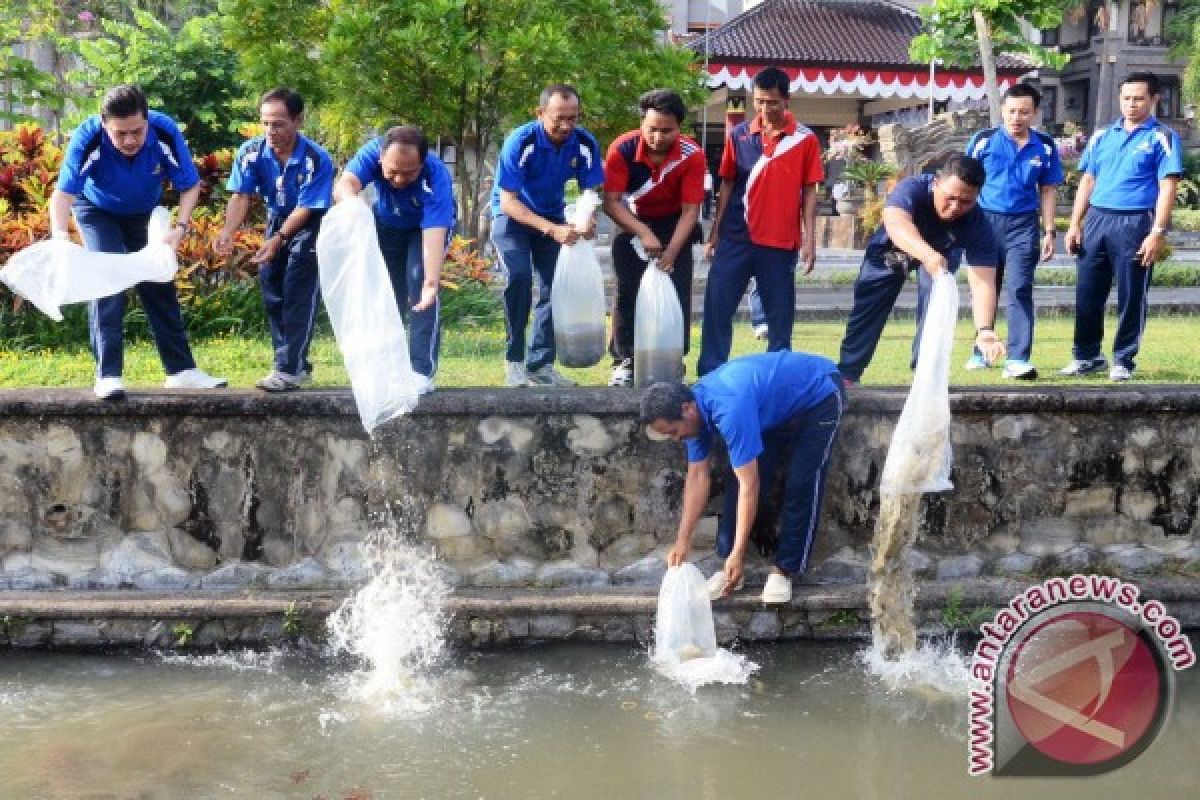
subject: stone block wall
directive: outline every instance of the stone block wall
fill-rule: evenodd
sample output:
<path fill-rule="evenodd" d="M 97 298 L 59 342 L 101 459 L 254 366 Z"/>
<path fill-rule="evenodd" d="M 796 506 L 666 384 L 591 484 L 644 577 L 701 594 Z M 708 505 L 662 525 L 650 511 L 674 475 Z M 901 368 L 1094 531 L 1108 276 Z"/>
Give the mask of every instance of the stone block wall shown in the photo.
<path fill-rule="evenodd" d="M 347 392 L 304 392 L 278 398 L 245 392 L 133 394 L 121 404 L 100 404 L 83 391 L 0 392 L 0 588 L 290 589 L 352 586 L 366 577 L 358 546 L 370 531 L 385 530 L 426 544 L 437 553 L 450 580 L 461 586 L 590 587 L 658 584 L 675 531 L 684 471 L 682 447 L 647 440 L 636 422 L 637 394 L 631 390 L 443 390 L 423 399 L 418 412 L 364 436 Z M 986 575 L 1015 576 L 1088 569 L 1135 575 L 1157 572 L 1196 574 L 1200 566 L 1200 477 L 1200 390 L 1187 387 L 1105 388 L 1098 389 L 969 391 L 952 395 L 955 491 L 926 498 L 913 568 L 924 578 L 950 580 Z M 878 479 L 904 391 L 855 389 L 835 452 L 821 525 L 806 582 L 861 583 L 878 505 Z M 695 545 L 710 569 L 719 493 L 702 523 Z M 768 563 L 757 558 L 749 572 L 760 579 Z"/>

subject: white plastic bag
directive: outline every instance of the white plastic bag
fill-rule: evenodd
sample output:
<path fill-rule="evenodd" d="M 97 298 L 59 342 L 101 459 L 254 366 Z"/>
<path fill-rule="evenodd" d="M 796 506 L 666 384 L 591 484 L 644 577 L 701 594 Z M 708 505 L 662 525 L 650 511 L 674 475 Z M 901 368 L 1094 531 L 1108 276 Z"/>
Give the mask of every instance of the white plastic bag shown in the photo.
<path fill-rule="evenodd" d="M 406 334 L 386 266 L 379 247 L 372 211 L 361 198 L 350 198 L 335 205 L 323 218 L 316 246 L 322 294 L 349 377 L 362 422 L 369 435 L 377 425 L 412 410 L 418 402 L 417 378 L 411 367 Z"/>
<path fill-rule="evenodd" d="M 711 604 L 705 579 L 693 564 L 685 563 L 668 569 L 662 581 L 658 600 L 655 630 L 654 660 L 659 663 L 679 663 L 697 658 L 714 656 L 717 650 Z"/>
<path fill-rule="evenodd" d="M 55 320 L 62 320 L 61 306 L 73 303 L 85 302 L 115 295 L 143 281 L 166 282 L 172 281 L 179 266 L 174 250 L 162 240 L 171 228 L 170 213 L 164 208 L 158 207 L 152 213 L 149 221 L 147 246 L 133 254 L 95 253 L 71 241 L 57 239 L 36 243 L 15 254 L 0 272 L 0 278 L 13 291 L 26 299 L 43 313 Z"/>
<path fill-rule="evenodd" d="M 949 365 L 958 313 L 958 291 L 954 276 L 946 272 L 933 280 L 931 296 L 925 316 L 913 383 L 895 429 L 884 466 L 880 490 L 884 494 L 916 494 L 953 489 L 950 479 L 952 452 L 949 436 L 950 416 L 948 390 Z"/>
<path fill-rule="evenodd" d="M 558 361 L 565 366 L 575 368 L 588 367 L 599 363 L 606 350 L 605 318 L 606 310 L 603 276 L 592 241 L 581 239 L 573 245 L 561 247 L 551 290 L 551 308 Z M 586 227 L 599 204 L 599 198 L 593 190 L 583 192 L 576 204 L 571 222 L 580 230 Z"/>
<path fill-rule="evenodd" d="M 682 311 L 673 283 L 667 274 L 657 267 L 657 259 L 651 259 L 644 273 L 639 288 L 636 301 L 634 336 L 634 386 L 640 388 L 662 381 L 677 381 L 680 377 L 679 369 L 683 358 L 684 324 Z"/>

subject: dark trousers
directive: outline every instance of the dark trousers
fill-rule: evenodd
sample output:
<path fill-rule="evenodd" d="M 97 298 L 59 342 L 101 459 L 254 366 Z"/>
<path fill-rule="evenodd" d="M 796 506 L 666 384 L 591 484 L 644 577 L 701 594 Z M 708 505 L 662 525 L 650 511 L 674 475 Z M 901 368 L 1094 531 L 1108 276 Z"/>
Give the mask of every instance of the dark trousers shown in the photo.
<path fill-rule="evenodd" d="M 436 373 L 440 344 L 440 299 L 431 308 L 418 312 L 411 309 L 420 299 L 424 276 L 422 229 L 399 230 L 382 225 L 376 220 L 376 226 L 380 246 L 389 274 L 398 307 L 402 317 L 408 324 L 408 347 L 411 364 L 414 371 L 432 379 Z"/>
<path fill-rule="evenodd" d="M 134 287 L 142 303 L 165 372 L 170 375 L 196 367 L 188 342 L 174 282 L 141 282 Z M 73 213 L 88 249 L 93 251 L 119 254 L 136 252 L 146 246 L 149 214 L 119 215 L 103 210 L 81 197 L 74 205 Z M 121 377 L 123 370 L 123 318 L 126 307 L 126 293 L 121 293 L 92 301 L 88 305 L 90 345 L 97 364 L 97 377 Z"/>
<path fill-rule="evenodd" d="M 766 324 L 766 319 L 762 301 L 758 291 L 757 283 L 751 285 L 748 297 L 748 303 L 750 322 L 753 327 Z"/>
<path fill-rule="evenodd" d="M 760 485 L 759 514 L 767 513 L 769 495 L 779 469 L 786 470 L 784 494 L 779 515 L 779 531 L 774 563 L 787 575 L 799 574 L 805 570 L 820 517 L 830 457 L 845 406 L 845 398 L 840 375 L 829 377 L 836 390 L 816 406 L 793 416 L 782 424 L 762 433 L 763 451 L 757 459 Z M 735 543 L 739 480 L 730 468 L 725 485 L 724 508 L 717 530 L 717 553 L 722 558 L 728 557 Z"/>
<path fill-rule="evenodd" d="M 274 350 L 274 369 L 293 376 L 312 372 L 312 365 L 307 358 L 320 302 L 320 288 L 315 246 L 319 225 L 318 220 L 296 233 L 291 240 L 278 251 L 272 260 L 262 265 L 259 270 L 259 283 Z M 283 220 L 272 220 L 268 224 L 266 236 L 273 236 Z"/>
<path fill-rule="evenodd" d="M 733 319 L 751 278 L 755 278 L 768 328 L 767 351 L 790 350 L 795 308 L 795 273 L 798 251 L 756 245 L 751 242 L 720 238 L 708 276 L 704 302 L 701 351 L 697 366 L 698 375 L 703 376 L 728 361 L 732 340 Z"/>
<path fill-rule="evenodd" d="M 1101 354 L 1104 332 L 1104 315 L 1107 298 L 1115 277 L 1117 288 L 1118 323 L 1114 344 L 1114 361 L 1133 371 L 1146 319 L 1148 289 L 1154 268 L 1142 266 L 1135 254 L 1153 225 L 1153 210 L 1124 212 L 1092 208 L 1088 212 L 1084 225 L 1082 242 L 1077 261 L 1076 314 L 1072 356 L 1077 359 L 1094 359 Z"/>
<path fill-rule="evenodd" d="M 1038 213 L 1006 214 L 985 211 L 983 216 L 991 226 L 996 240 L 1000 246 L 996 277 L 997 293 L 1007 278 L 1007 356 L 1011 360 L 1029 361 L 1031 357 L 1035 318 L 1033 299 L 1034 274 L 1040 259 L 1040 225 Z M 974 352 L 981 355 L 977 347 Z"/>
<path fill-rule="evenodd" d="M 510 362 L 524 361 L 529 372 L 553 364 L 556 355 L 551 308 L 551 291 L 560 245 L 551 238 L 502 214 L 497 214 L 493 221 L 491 239 L 507 279 L 504 295 L 506 318 L 506 360 Z M 533 330 L 531 342 L 526 353 L 526 329 L 533 307 Z M 535 273 L 537 280 L 538 298 L 535 308 L 531 300 Z M 562 224 L 564 219 L 554 219 L 555 224 Z"/>
<path fill-rule="evenodd" d="M 638 257 L 632 246 L 635 235 L 624 231 L 613 238 L 612 259 L 615 278 L 615 292 L 609 350 L 616 364 L 633 357 L 636 298 L 647 264 Z M 684 353 L 688 352 L 690 344 L 690 323 L 693 267 L 693 245 L 697 239 L 698 227 L 689 237 L 688 242 L 679 253 L 669 276 L 673 284 L 683 313 L 684 327 Z M 646 219 L 641 220 L 665 246 L 673 236 L 679 219 L 678 215 L 654 220 Z"/>

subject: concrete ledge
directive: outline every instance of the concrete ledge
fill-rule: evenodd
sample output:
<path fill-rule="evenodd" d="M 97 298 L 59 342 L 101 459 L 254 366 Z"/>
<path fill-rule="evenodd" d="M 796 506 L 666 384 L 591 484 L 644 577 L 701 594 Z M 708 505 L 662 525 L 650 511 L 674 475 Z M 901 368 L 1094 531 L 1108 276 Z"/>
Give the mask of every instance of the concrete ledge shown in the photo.
<path fill-rule="evenodd" d="M 308 390 L 284 394 L 271 394 L 250 390 L 181 391 L 149 389 L 129 391 L 125 399 L 114 402 L 98 402 L 89 389 L 0 389 L 0 416 L 17 417 L 73 416 L 86 417 L 339 417 L 358 418 L 353 397 L 348 389 Z M 1093 387 L 988 387 L 984 389 L 950 387 L 951 412 L 1008 413 L 1048 413 L 1179 412 L 1200 411 L 1200 387 L 1195 385 L 1150 384 L 1116 387 L 1106 382 Z M 550 390 L 487 388 L 441 389 L 422 398 L 414 415 L 444 416 L 574 414 L 631 416 L 639 413 L 639 390 L 598 387 Z M 853 388 L 849 413 L 900 411 L 907 394 L 907 387 Z"/>
<path fill-rule="evenodd" d="M 118 647 L 200 649 L 219 647 L 261 647 L 322 638 L 324 621 L 348 595 L 336 592 L 192 592 L 173 594 L 125 591 L 0 592 L 0 647 L 109 649 Z M 455 591 L 446 603 L 448 637 L 457 644 L 484 647 L 542 641 L 571 640 L 652 644 L 657 593 L 647 589 L 609 589 L 592 591 L 477 589 Z M 754 589 L 714 604 L 714 617 L 720 641 L 775 641 L 795 639 L 862 639 L 870 634 L 864 585 L 801 587 L 787 606 L 762 606 Z M 946 630 L 946 621 L 972 619 L 971 624 L 959 623 L 960 630 L 971 632 L 1033 581 L 983 579 L 920 584 L 915 603 L 919 627 L 928 634 Z M 1188 631 L 1200 629 L 1200 581 L 1183 578 L 1155 578 L 1140 583 L 1143 598 L 1160 600 Z M 944 613 L 949 607 L 956 613 L 950 619 Z"/>

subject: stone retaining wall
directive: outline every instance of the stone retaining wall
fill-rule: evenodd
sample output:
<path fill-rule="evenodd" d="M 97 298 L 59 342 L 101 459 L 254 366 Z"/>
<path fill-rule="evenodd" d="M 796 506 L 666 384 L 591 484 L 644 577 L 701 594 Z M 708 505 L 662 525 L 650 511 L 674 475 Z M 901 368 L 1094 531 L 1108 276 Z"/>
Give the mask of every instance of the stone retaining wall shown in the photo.
<path fill-rule="evenodd" d="M 133 394 L 122 403 L 100 404 L 83 391 L 15 391 L 0 393 L 0 589 L 323 589 L 353 586 L 365 577 L 358 546 L 370 529 L 395 530 L 436 550 L 450 582 L 465 587 L 657 586 L 677 522 L 684 463 L 679 445 L 647 441 L 636 422 L 636 393 L 631 390 L 442 390 L 424 399 L 418 412 L 365 438 L 348 393 L 313 391 L 278 397 L 246 392 Z M 1189 387 L 1104 387 L 1090 389 L 962 391 L 952 396 L 955 490 L 926 500 L 913 566 L 923 579 L 958 580 L 984 575 L 1020 576 L 1095 569 L 1133 576 L 1161 573 L 1195 576 L 1200 568 L 1197 465 L 1200 461 L 1200 390 Z M 806 582 L 861 584 L 878 503 L 877 481 L 904 392 L 856 388 L 835 453 L 821 526 Z M 710 552 L 720 500 L 715 496 L 696 542 L 699 553 Z M 766 561 L 751 565 L 751 583 L 764 574 Z"/>

